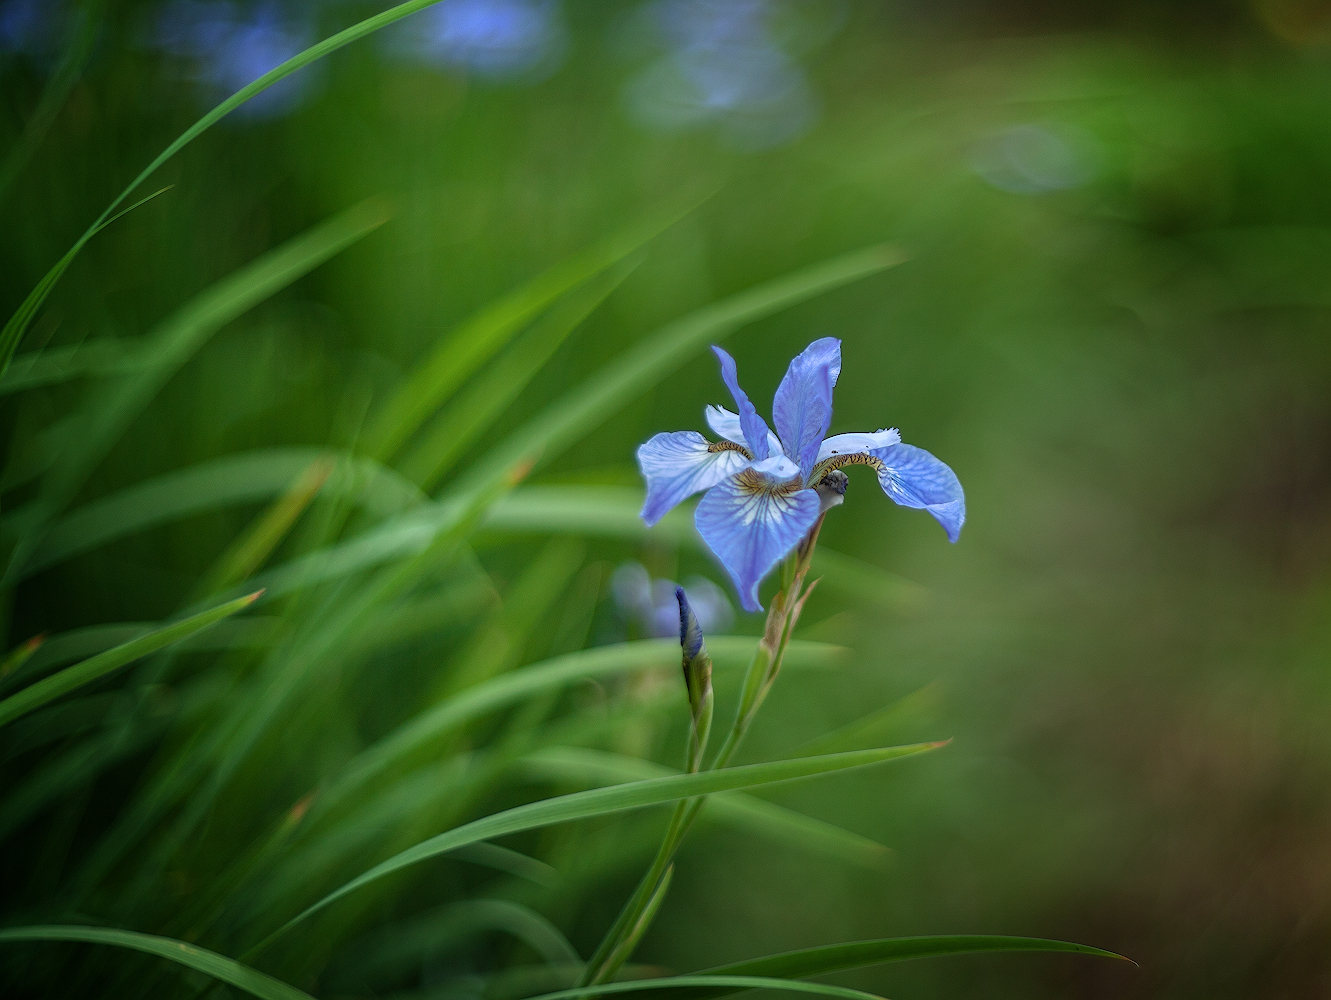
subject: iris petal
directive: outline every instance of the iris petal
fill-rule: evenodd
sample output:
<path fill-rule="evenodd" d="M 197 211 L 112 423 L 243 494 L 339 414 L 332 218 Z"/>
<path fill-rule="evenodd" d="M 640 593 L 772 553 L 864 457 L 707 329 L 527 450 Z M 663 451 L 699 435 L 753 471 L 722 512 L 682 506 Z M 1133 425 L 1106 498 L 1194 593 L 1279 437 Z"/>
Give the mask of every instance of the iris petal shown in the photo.
<path fill-rule="evenodd" d="M 962 486 L 951 468 L 924 449 L 905 444 L 897 444 L 884 448 L 871 450 L 870 454 L 881 462 L 878 471 L 879 483 L 890 498 L 900 505 L 926 510 L 944 527 L 951 542 L 956 542 L 965 519 L 965 501 Z"/>
<path fill-rule="evenodd" d="M 819 447 L 830 425 L 832 414 L 832 391 L 841 370 L 840 340 L 828 337 L 814 341 L 790 363 L 788 370 L 776 392 L 773 407 L 774 422 L 787 456 L 799 465 L 806 479 L 818 460 Z"/>
<path fill-rule="evenodd" d="M 702 435 L 692 431 L 658 433 L 638 448 L 638 464 L 647 483 L 647 496 L 640 515 L 649 526 L 654 525 L 672 508 L 696 492 L 708 489 L 751 464 L 746 455 L 732 448 L 716 451 Z"/>
<path fill-rule="evenodd" d="M 705 417 L 709 426 L 718 436 L 747 447 L 747 441 L 738 415 L 721 406 L 709 405 L 705 408 Z M 782 452 L 782 445 L 776 434 L 769 429 L 767 435 L 769 446 L 769 454 Z"/>
<path fill-rule="evenodd" d="M 848 433 L 836 435 L 825 439 L 820 446 L 816 460 L 820 462 L 834 456 L 869 452 L 875 449 L 881 449 L 900 443 L 901 439 L 898 430 L 894 428 L 870 433 Z"/>
<path fill-rule="evenodd" d="M 694 521 L 702 537 L 730 573 L 738 589 L 742 607 L 749 611 L 761 611 L 757 590 L 761 581 L 807 534 L 819 515 L 820 501 L 815 490 L 796 487 L 751 469 L 729 477 L 708 491 L 698 505 Z"/>
<path fill-rule="evenodd" d="M 768 427 L 738 383 L 736 365 L 734 359 L 720 347 L 713 346 L 713 350 L 719 359 L 722 377 L 736 402 L 739 420 L 748 446 L 756 460 L 760 461 L 769 457 Z"/>

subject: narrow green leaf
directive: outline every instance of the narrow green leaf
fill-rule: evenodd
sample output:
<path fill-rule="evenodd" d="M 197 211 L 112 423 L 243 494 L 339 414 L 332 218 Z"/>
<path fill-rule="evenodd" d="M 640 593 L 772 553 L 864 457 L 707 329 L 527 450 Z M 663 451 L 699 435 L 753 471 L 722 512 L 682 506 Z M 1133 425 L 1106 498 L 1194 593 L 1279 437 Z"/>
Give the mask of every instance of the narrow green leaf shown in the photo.
<path fill-rule="evenodd" d="M 242 504 L 266 501 L 281 495 L 302 474 L 329 452 L 321 448 L 264 448 L 209 461 L 154 477 L 75 509 L 55 524 L 26 564 L 23 577 L 101 545 L 143 530 L 202 512 Z M 326 489 L 381 515 L 419 504 L 428 499 L 418 488 L 393 471 L 367 458 L 343 456 Z"/>
<path fill-rule="evenodd" d="M 335 901 L 368 884 L 404 868 L 471 843 L 559 823 L 613 813 L 686 798 L 823 774 L 844 769 L 873 764 L 934 749 L 943 744 L 928 743 L 766 763 L 650 779 L 580 792 L 530 803 L 479 819 L 429 839 L 380 863 L 321 899 L 282 926 L 269 941 Z"/>
<path fill-rule="evenodd" d="M 256 592 L 130 641 L 59 672 L 22 690 L 0 702 L 0 726 L 150 653 L 183 639 L 247 607 L 257 599 L 261 592 Z"/>
<path fill-rule="evenodd" d="M 569 335 L 620 285 L 631 269 L 623 266 L 571 292 L 532 325 L 530 330 L 432 420 L 419 442 L 398 463 L 404 475 L 428 490 L 441 479 L 493 421 L 505 411 Z"/>
<path fill-rule="evenodd" d="M 314 1000 L 308 994 L 261 972 L 234 960 L 191 944 L 175 939 L 116 929 L 67 925 L 37 925 L 0 930 L 0 942 L 39 941 L 72 941 L 117 946 L 155 955 L 188 967 L 236 987 L 264 1000 Z"/>
<path fill-rule="evenodd" d="M 141 338 L 121 339 L 103 338 L 65 347 L 26 352 L 16 357 L 0 379 L 0 396 L 86 376 L 104 376 L 128 373 L 140 369 L 150 362 L 143 360 Z"/>
<path fill-rule="evenodd" d="M 419 964 L 423 957 L 460 938 L 479 933 L 497 931 L 508 933 L 524 942 L 548 964 L 559 966 L 581 966 L 582 959 L 564 935 L 545 917 L 524 905 L 503 899 L 476 899 L 435 908 L 377 931 L 354 943 L 346 951 L 346 959 L 338 964 L 355 968 L 356 978 L 361 981 L 367 976 Z"/>
<path fill-rule="evenodd" d="M 219 104 L 178 137 L 142 171 L 113 201 L 41 280 L 0 331 L 0 376 L 5 371 L 22 337 L 51 290 L 80 251 L 133 192 L 152 174 L 188 144 L 231 112 L 286 77 L 325 56 L 388 25 L 434 4 L 440 0 L 411 0 L 360 22 L 295 55 L 247 85 Z"/>
<path fill-rule="evenodd" d="M 311 463 L 276 502 L 263 512 L 217 561 L 212 569 L 195 591 L 197 596 L 204 597 L 238 584 L 257 570 L 269 557 L 326 483 L 336 467 L 337 461 L 334 455 L 325 453 Z"/>
<path fill-rule="evenodd" d="M 952 935 L 893 938 L 853 942 L 799 950 L 725 965 L 703 971 L 708 975 L 805 977 L 882 963 L 929 957 L 987 952 L 1055 952 L 1079 954 L 1130 961 L 1119 954 L 1090 946 L 1060 941 L 1029 937 L 978 935 Z"/>
<path fill-rule="evenodd" d="M 358 754 L 320 795 L 316 807 L 320 814 L 417 751 L 480 716 L 581 680 L 648 669 L 678 670 L 679 646 L 674 639 L 655 639 L 617 644 L 579 651 L 505 673 L 448 698 L 400 726 L 382 740 Z M 742 666 L 751 658 L 758 640 L 745 637 L 716 636 L 708 638 L 708 649 L 718 669 Z M 788 648 L 785 663 L 790 667 L 830 664 L 844 654 L 844 648 L 827 644 L 793 641 Z"/>
<path fill-rule="evenodd" d="M 602 984 L 575 988 L 538 995 L 529 1000 L 562 1000 L 613 993 L 633 992 L 657 989 L 706 988 L 735 992 L 751 989 L 769 989 L 825 995 L 847 1000 L 883 1000 L 878 995 L 845 987 L 780 978 L 752 976 L 684 975 L 671 977 Z"/>
<path fill-rule="evenodd" d="M 728 792 L 709 800 L 704 816 L 710 815 L 719 821 L 764 835 L 873 870 L 882 870 L 891 856 L 890 849 L 870 839 L 840 827 L 741 792 Z M 548 747 L 530 755 L 522 761 L 532 772 L 548 779 L 602 784 L 677 774 L 677 770 L 648 761 L 609 752 L 575 747 Z"/>
<path fill-rule="evenodd" d="M 633 253 L 694 208 L 700 200 L 695 198 L 660 209 L 643 221 L 605 239 L 585 251 L 553 267 L 503 297 L 487 305 L 449 334 L 376 415 L 366 435 L 369 453 L 386 462 L 458 386 L 555 300 Z"/>
<path fill-rule="evenodd" d="M 48 519 L 63 511 L 110 448 L 167 381 L 217 330 L 382 225 L 391 216 L 386 202 L 372 198 L 323 223 L 252 262 L 191 300 L 150 334 L 146 354 L 156 362 L 98 393 L 78 417 L 78 428 L 55 468 L 45 481 L 38 503 L 40 516 L 34 520 L 36 530 L 22 537 L 5 577 L 12 582 L 17 577 L 44 534 Z"/>

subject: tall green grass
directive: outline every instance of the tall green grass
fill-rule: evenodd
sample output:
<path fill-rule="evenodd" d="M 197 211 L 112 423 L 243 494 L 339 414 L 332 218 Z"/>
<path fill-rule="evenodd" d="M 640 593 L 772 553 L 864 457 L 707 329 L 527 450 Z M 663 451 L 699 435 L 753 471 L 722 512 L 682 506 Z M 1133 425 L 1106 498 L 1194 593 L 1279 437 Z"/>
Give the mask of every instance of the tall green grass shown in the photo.
<path fill-rule="evenodd" d="M 390 203 L 377 198 L 349 208 L 194 295 L 136 342 L 13 355 L 52 290 L 91 238 L 159 166 L 231 111 L 292 72 L 429 4 L 414 0 L 337 34 L 253 82 L 188 129 L 137 177 L 44 277 L 0 333 L 4 391 L 15 396 L 91 376 L 92 386 L 59 421 L 59 443 L 28 468 L 5 471 L 29 496 L 0 521 L 9 548 L 3 585 L 11 597 L 35 576 L 143 532 L 257 502 L 265 507 L 200 570 L 164 621 L 88 622 L 34 646 L 17 642 L 0 679 L 0 715 L 13 757 L 39 750 L 0 806 L 0 830 L 48 829 L 52 848 L 5 903 L 2 962 L 25 987 L 50 995 L 139 997 L 209 993 L 216 981 L 264 998 L 428 992 L 417 975 L 423 952 L 473 932 L 500 930 L 520 942 L 469 986 L 548 1000 L 644 990 L 703 997 L 762 987 L 857 999 L 867 994 L 803 978 L 872 962 L 980 951 L 1058 951 L 1109 956 L 1102 950 L 1030 938 L 907 938 L 780 954 L 691 976 L 626 965 L 623 981 L 576 989 L 582 959 L 549 913 L 565 898 L 592 897 L 650 851 L 661 830 L 618 814 L 709 794 L 715 822 L 859 869 L 882 867 L 887 847 L 835 824 L 745 794 L 751 788 L 909 757 L 936 744 L 865 748 L 877 711 L 841 732 L 836 750 L 682 775 L 623 751 L 626 737 L 682 731 L 687 713 L 673 641 L 638 639 L 586 648 L 590 610 L 570 600 L 591 540 L 643 540 L 636 491 L 614 485 L 522 485 L 533 472 L 553 470 L 584 437 L 738 329 L 837 292 L 904 261 L 899 248 L 877 244 L 780 273 L 677 314 L 513 422 L 513 403 L 632 275 L 652 280 L 651 245 L 700 200 L 644 207 L 641 218 L 527 280 L 447 331 L 391 391 L 375 397 L 346 440 L 225 454 L 79 503 L 91 478 L 174 377 L 223 328 L 394 219 Z M 848 554 L 826 549 L 813 564 L 831 590 L 899 608 L 917 599 L 919 588 Z M 757 641 L 741 636 L 707 636 L 722 690 L 731 696 Z M 606 817 L 621 852 L 579 851 L 548 828 Z M 477 554 L 496 537 L 524 540 L 512 584 L 498 584 Z M 785 660 L 788 671 L 829 669 L 843 652 L 835 642 L 795 639 Z M 107 821 L 67 854 L 89 797 L 105 779 L 120 795 L 95 815 Z M 648 537 L 655 543 L 700 547 L 687 515 L 672 516 Z M 553 618 L 568 626 L 571 649 L 550 648 L 540 631 Z M 34 948 L 34 941 L 97 944 L 70 964 L 63 944 Z M 427 650 L 427 671 L 394 669 Z M 127 785 L 115 772 L 129 760 L 142 767 Z M 563 869 L 544 858 L 572 852 L 578 863 Z M 403 685 L 389 704 L 377 695 L 383 684 Z"/>

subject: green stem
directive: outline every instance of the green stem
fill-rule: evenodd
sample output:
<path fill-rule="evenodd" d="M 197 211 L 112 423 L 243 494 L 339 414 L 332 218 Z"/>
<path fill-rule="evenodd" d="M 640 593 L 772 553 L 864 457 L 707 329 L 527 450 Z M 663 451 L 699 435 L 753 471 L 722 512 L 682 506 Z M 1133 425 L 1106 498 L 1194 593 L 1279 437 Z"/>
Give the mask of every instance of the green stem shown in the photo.
<path fill-rule="evenodd" d="M 709 769 L 718 769 L 727 766 L 743 739 L 780 670 L 785 651 L 809 590 L 803 588 L 822 521 L 821 516 L 805 540 L 782 568 L 783 588 L 772 600 L 763 637 L 748 668 L 734 722 Z M 651 866 L 585 967 L 579 986 L 599 985 L 608 981 L 631 956 L 634 947 L 649 925 L 665 894 L 674 856 L 699 813 L 706 798 L 701 796 L 678 803 Z M 690 771 L 697 768 L 706 742 L 705 733 L 698 740 L 699 720 L 695 718 L 689 757 Z M 696 758 L 692 743 L 698 743 Z M 710 726 L 710 702 L 707 721 Z"/>

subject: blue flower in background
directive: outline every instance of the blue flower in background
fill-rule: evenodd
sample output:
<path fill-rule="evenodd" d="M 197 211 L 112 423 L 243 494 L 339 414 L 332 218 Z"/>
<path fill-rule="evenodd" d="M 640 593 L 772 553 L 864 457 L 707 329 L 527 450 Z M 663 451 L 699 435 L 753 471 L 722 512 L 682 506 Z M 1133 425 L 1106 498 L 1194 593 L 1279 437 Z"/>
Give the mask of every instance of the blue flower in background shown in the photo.
<path fill-rule="evenodd" d="M 54 16 L 62 5 L 54 0 L 8 0 L 0 5 L 0 51 L 21 52 L 32 54 L 45 52 L 51 47 L 54 33 Z"/>
<path fill-rule="evenodd" d="M 616 604 L 625 617 L 638 622 L 646 633 L 656 638 L 679 635 L 680 621 L 676 582 L 668 579 L 653 579 L 641 563 L 630 561 L 618 566 L 610 578 L 610 589 Z M 733 609 L 723 590 L 712 581 L 702 576 L 694 576 L 684 581 L 684 588 L 702 632 L 715 634 L 727 631 L 735 619 Z"/>
<path fill-rule="evenodd" d="M 557 67 L 567 47 L 567 33 L 562 22 L 559 5 L 552 0 L 446 0 L 405 21 L 392 44 L 399 53 L 468 70 L 494 79 L 519 76 L 539 76 Z"/>
<path fill-rule="evenodd" d="M 160 8 L 151 38 L 156 46 L 170 55 L 189 62 L 191 77 L 209 85 L 220 96 L 228 96 L 309 46 L 314 40 L 313 24 L 306 18 L 293 18 L 277 3 L 242 4 L 225 0 L 173 0 Z M 283 80 L 241 106 L 235 113 L 252 117 L 276 116 L 289 112 L 309 96 L 317 67 L 308 67 Z"/>
<path fill-rule="evenodd" d="M 925 450 L 901 443 L 897 429 L 826 436 L 832 417 L 832 392 L 841 370 L 840 340 L 825 337 L 812 343 L 792 361 L 774 396 L 773 411 L 776 433 L 772 432 L 738 384 L 734 359 L 720 347 L 712 347 L 720 361 L 722 377 L 736 402 L 738 414 L 716 406 L 706 407 L 706 421 L 721 440 L 712 443 L 694 430 L 657 434 L 637 450 L 638 461 L 648 489 L 641 517 L 650 526 L 691 495 L 706 490 L 694 517 L 700 534 L 734 579 L 744 610 L 759 611 L 758 584 L 808 533 L 822 512 L 842 501 L 847 479 L 839 468 L 860 463 L 874 468 L 883 491 L 899 505 L 928 510 L 946 530 L 949 540 L 955 542 L 965 519 L 964 492 L 953 470 Z"/>
<path fill-rule="evenodd" d="M 780 10 L 771 0 L 659 0 L 648 7 L 645 25 L 667 51 L 630 82 L 625 95 L 631 114 L 645 125 L 667 131 L 716 123 L 731 144 L 747 149 L 770 148 L 804 133 L 817 117 L 817 103 L 799 64 L 778 43 L 772 24 Z"/>

